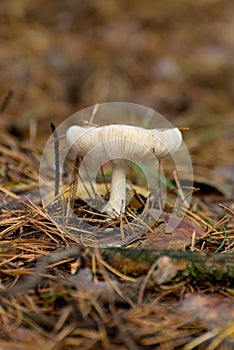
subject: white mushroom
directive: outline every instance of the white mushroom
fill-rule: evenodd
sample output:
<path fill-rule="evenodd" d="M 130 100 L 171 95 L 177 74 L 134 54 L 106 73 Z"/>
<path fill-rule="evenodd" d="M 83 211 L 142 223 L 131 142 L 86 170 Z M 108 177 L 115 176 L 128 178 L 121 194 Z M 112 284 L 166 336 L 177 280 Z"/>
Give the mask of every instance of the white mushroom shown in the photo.
<path fill-rule="evenodd" d="M 114 124 L 112 125 L 105 125 L 101 127 L 87 127 L 73 126 L 68 129 L 67 134 L 67 139 L 68 143 L 76 153 L 77 156 L 84 156 L 98 145 L 98 151 L 102 159 L 111 159 L 113 164 L 111 186 L 110 198 L 103 211 L 110 214 L 115 214 L 119 215 L 124 212 L 126 204 L 126 159 L 133 161 L 142 161 L 155 157 L 160 159 L 169 153 L 175 152 L 179 147 L 182 141 L 182 135 L 178 128 L 164 129 L 153 129 L 149 130 L 139 127 L 124 125 Z"/>

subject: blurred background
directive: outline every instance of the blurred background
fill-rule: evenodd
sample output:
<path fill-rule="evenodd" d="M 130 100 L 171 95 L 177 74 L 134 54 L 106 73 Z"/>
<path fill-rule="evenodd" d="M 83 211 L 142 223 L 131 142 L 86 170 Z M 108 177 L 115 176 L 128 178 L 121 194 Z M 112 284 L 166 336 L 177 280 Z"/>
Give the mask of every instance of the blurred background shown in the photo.
<path fill-rule="evenodd" d="M 50 121 L 57 125 L 75 112 L 93 104 L 114 101 L 123 101 L 141 104 L 154 109 L 162 114 L 176 126 L 191 128 L 183 134 L 198 173 L 202 174 L 206 168 L 213 169 L 228 167 L 228 177 L 233 158 L 234 104 L 234 2 L 230 0 L 129 0 L 0 0 L 0 98 L 1 102 L 0 129 L 7 131 L 20 138 L 30 138 L 43 146 L 50 133 Z"/>

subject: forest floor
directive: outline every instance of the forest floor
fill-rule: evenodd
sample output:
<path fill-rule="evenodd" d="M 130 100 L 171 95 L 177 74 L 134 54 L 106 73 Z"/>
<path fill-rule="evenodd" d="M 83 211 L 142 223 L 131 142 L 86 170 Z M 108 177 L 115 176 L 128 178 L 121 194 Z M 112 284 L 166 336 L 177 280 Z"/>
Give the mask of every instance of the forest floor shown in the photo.
<path fill-rule="evenodd" d="M 234 345 L 234 173 L 233 152 L 234 110 L 233 23 L 234 3 L 230 0 L 136 1 L 132 2 L 107 0 L 85 2 L 45 0 L 11 0 L 0 3 L 0 63 L 0 301 L 0 350 L 17 350 L 128 349 L 185 349 L 230 350 Z M 189 129 L 182 133 L 192 161 L 194 177 L 192 203 L 182 208 L 183 218 L 172 233 L 166 232 L 167 215 L 171 209 L 170 205 L 164 208 L 163 216 L 135 236 L 116 242 L 109 234 L 108 247 L 89 244 L 84 234 L 74 235 L 52 217 L 42 204 L 39 188 L 39 166 L 44 146 L 51 133 L 50 122 L 57 126 L 72 114 L 88 106 L 110 101 L 121 101 L 145 105 L 158 111 L 177 127 Z M 172 175 L 173 169 L 167 169 L 167 175 L 178 191 L 178 185 Z M 169 191 L 170 204 L 175 198 L 175 192 Z"/>

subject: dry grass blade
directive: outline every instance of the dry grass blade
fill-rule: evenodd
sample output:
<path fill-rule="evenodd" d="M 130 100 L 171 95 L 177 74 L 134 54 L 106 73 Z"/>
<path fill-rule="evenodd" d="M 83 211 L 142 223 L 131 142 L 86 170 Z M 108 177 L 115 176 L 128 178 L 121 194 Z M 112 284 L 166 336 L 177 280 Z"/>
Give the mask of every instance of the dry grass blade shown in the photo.
<path fill-rule="evenodd" d="M 151 267 L 148 271 L 140 287 L 139 291 L 138 300 L 138 304 L 142 304 L 142 302 L 144 294 L 145 289 L 148 282 L 150 278 L 150 277 L 155 269 L 157 265 L 157 260 Z"/>

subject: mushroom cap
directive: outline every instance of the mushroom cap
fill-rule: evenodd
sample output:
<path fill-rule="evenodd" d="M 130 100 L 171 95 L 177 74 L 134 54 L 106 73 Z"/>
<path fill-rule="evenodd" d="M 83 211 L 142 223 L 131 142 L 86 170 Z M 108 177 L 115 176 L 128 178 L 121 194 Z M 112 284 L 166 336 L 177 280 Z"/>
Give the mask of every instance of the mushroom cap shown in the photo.
<path fill-rule="evenodd" d="M 106 125 L 99 127 L 87 127 L 73 126 L 68 129 L 67 134 L 67 139 L 68 143 L 76 153 L 79 156 L 84 156 L 91 150 L 98 145 L 98 152 L 112 159 L 118 158 L 135 160 L 140 159 L 148 159 L 155 155 L 159 159 L 165 156 L 166 154 L 175 152 L 179 147 L 182 141 L 182 135 L 178 128 L 164 129 L 153 129 L 149 130 L 139 127 L 128 125 L 115 124 L 111 125 Z"/>

